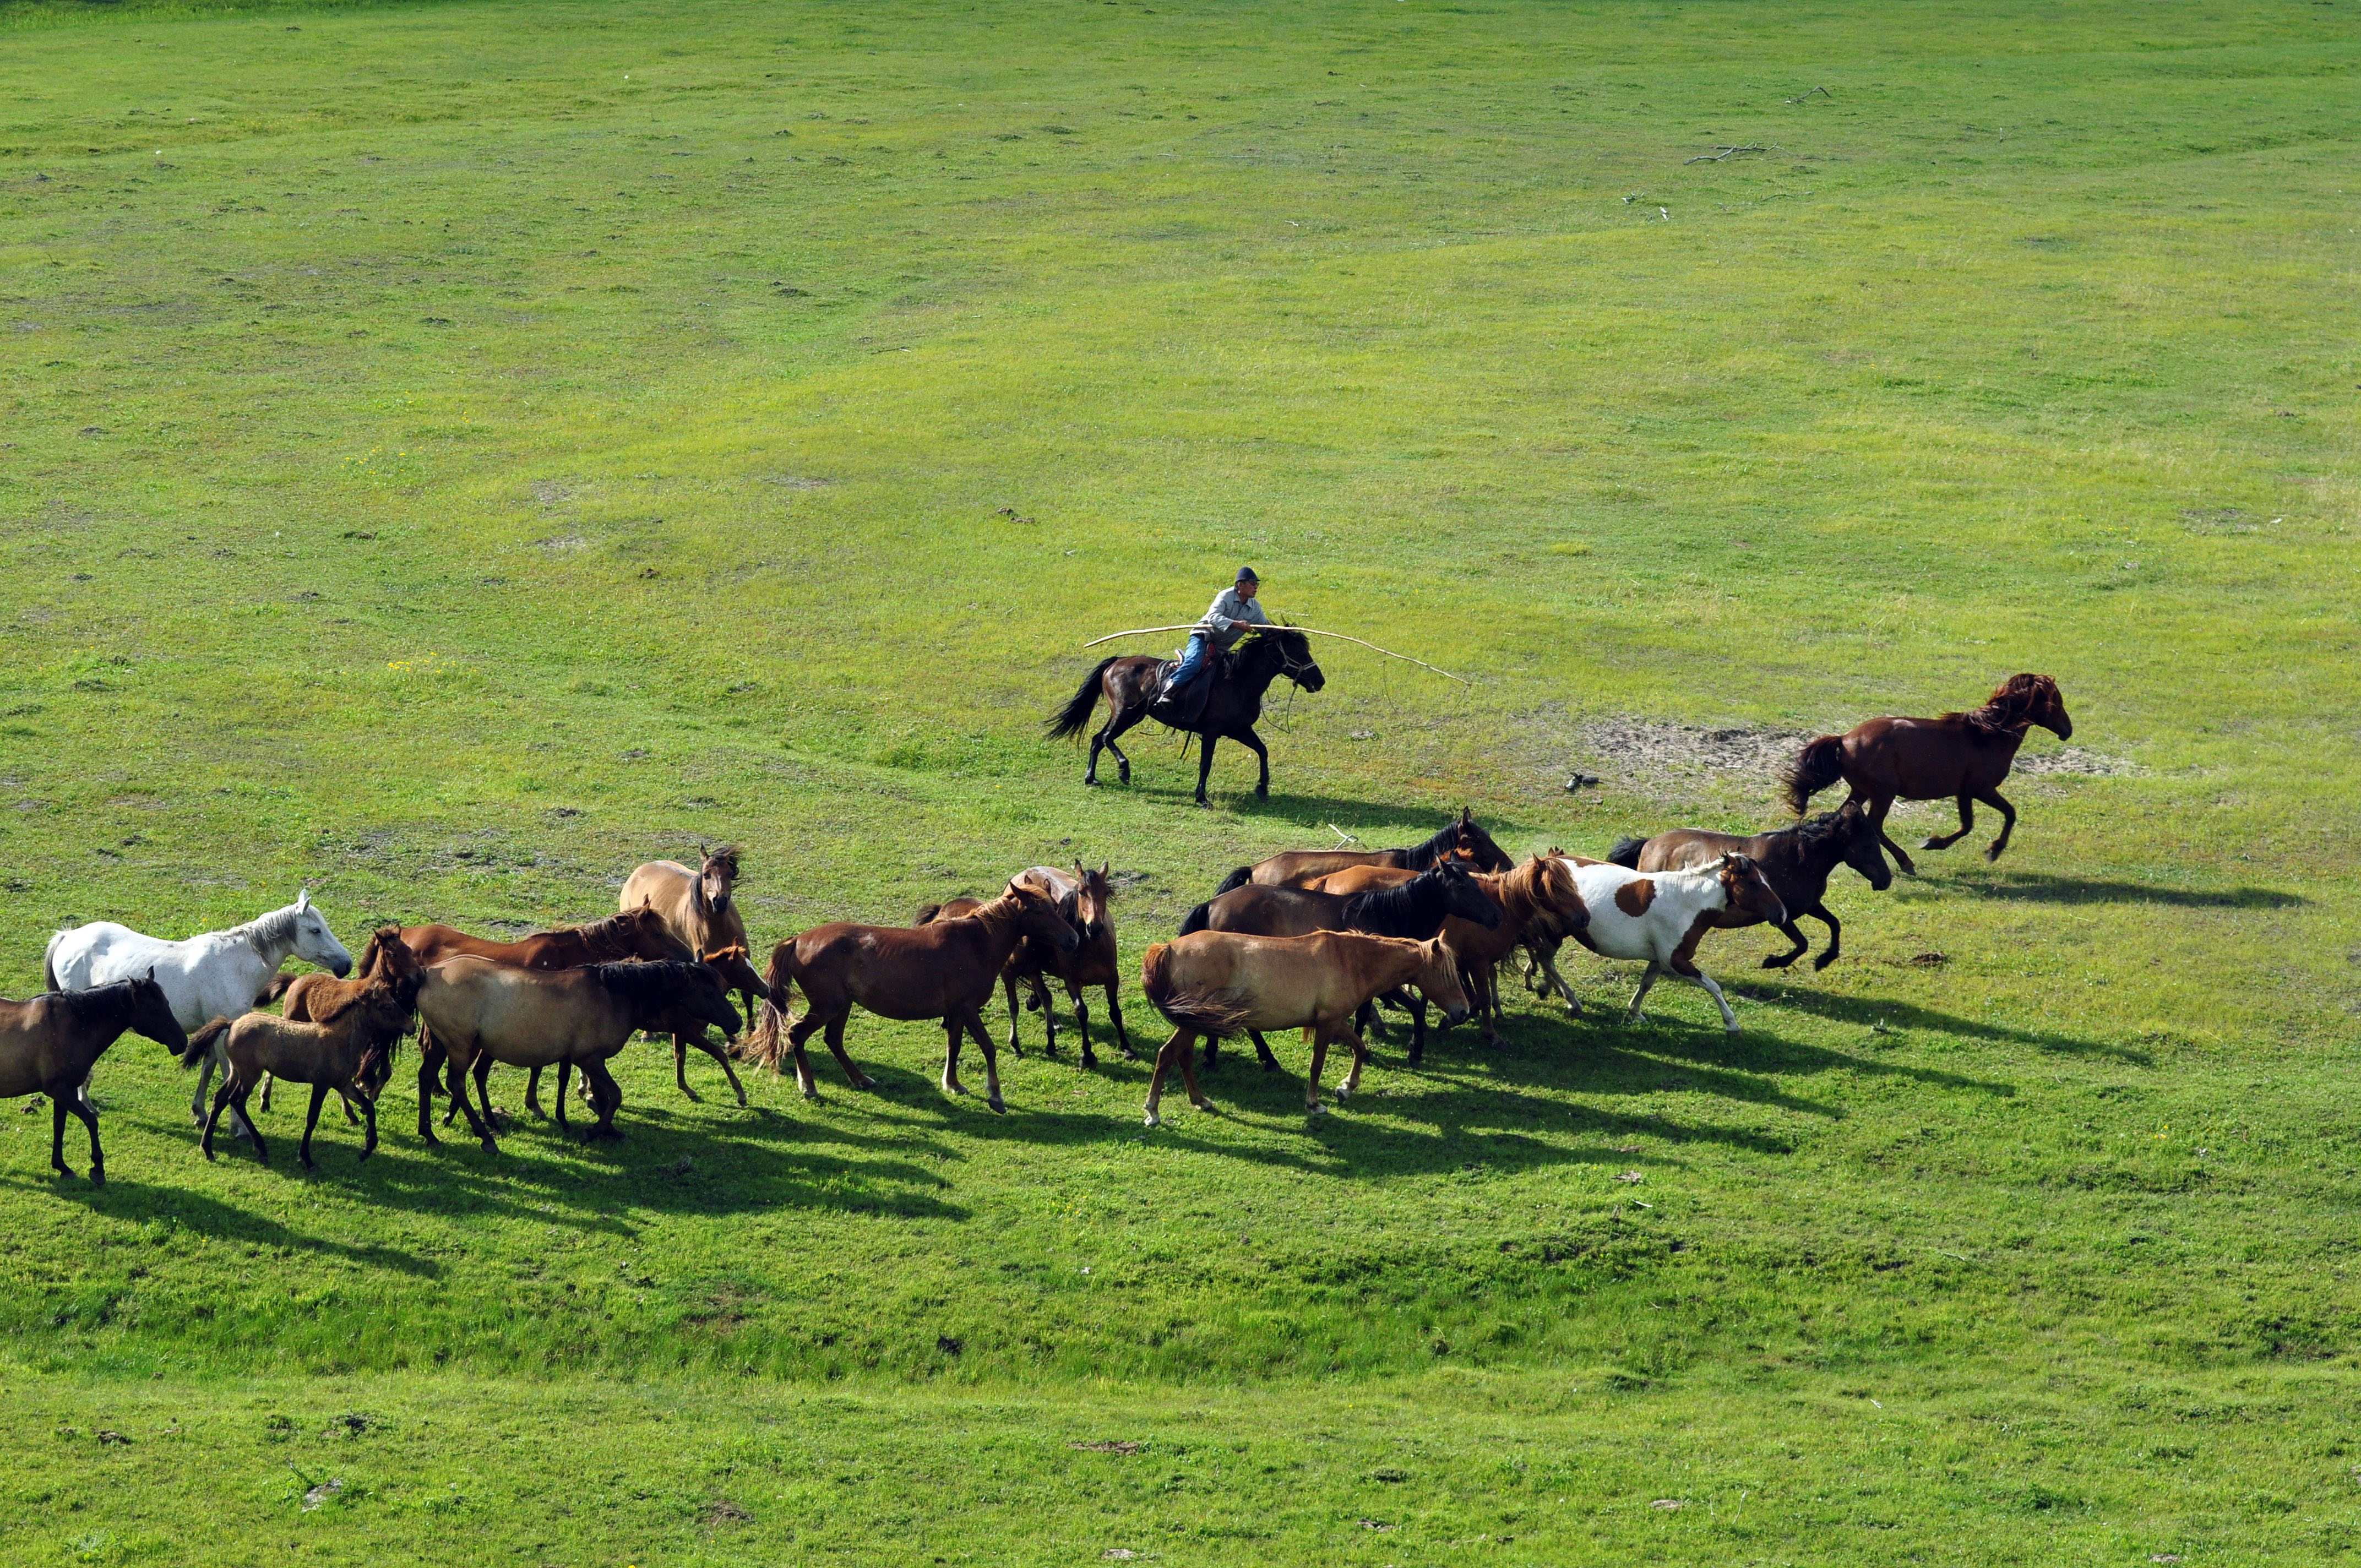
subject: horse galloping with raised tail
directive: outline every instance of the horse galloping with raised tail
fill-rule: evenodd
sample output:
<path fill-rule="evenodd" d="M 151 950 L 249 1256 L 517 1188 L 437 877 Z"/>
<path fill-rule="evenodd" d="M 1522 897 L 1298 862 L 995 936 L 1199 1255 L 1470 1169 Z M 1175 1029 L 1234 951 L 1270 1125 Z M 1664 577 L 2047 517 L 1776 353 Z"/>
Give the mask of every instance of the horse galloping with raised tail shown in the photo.
<path fill-rule="evenodd" d="M 1842 735 L 1822 735 L 1807 744 L 1782 773 L 1788 804 L 1800 817 L 1814 794 L 1842 779 L 1850 788 L 1850 798 L 1865 803 L 1880 840 L 1906 874 L 1916 874 L 1913 861 L 1883 830 L 1892 801 L 1956 798 L 1960 824 L 1957 832 L 1925 839 L 1921 850 L 1947 849 L 1973 828 L 1973 804 L 1980 801 L 2003 813 L 2004 828 L 1985 853 L 1988 861 L 1996 861 L 2008 844 L 2015 820 L 2015 810 L 1998 792 L 2030 727 L 2037 724 L 2067 740 L 2073 728 L 2056 682 L 2047 674 L 2018 673 L 2003 683 L 1979 709 L 1928 718 L 1884 717 L 1866 721 Z"/>

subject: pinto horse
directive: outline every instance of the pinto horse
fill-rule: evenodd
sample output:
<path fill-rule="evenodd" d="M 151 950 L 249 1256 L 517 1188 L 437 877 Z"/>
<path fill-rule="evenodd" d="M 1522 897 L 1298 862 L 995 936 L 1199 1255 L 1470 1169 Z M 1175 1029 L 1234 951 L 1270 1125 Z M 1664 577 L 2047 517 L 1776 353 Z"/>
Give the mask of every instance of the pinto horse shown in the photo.
<path fill-rule="evenodd" d="M 1496 873 L 1510 871 L 1515 863 L 1473 819 L 1469 809 L 1464 806 L 1458 819 L 1417 846 L 1373 851 L 1323 850 L 1287 851 L 1235 871 L 1216 888 L 1216 896 L 1250 883 L 1268 886 L 1304 886 L 1325 875 L 1362 865 L 1423 872 L 1445 857 L 1468 861 L 1476 871 Z"/>
<path fill-rule="evenodd" d="M 1642 1001 L 1659 976 L 1669 972 L 1705 990 L 1719 1006 L 1727 1033 L 1737 1034 L 1740 1026 L 1721 990 L 1694 961 L 1697 946 L 1716 924 L 1715 916 L 1740 908 L 1775 927 L 1788 924 L 1785 907 L 1754 862 L 1744 855 L 1725 853 L 1701 868 L 1642 875 L 1617 864 L 1575 861 L 1575 881 L 1592 918 L 1575 938 L 1604 958 L 1645 960 L 1647 967 L 1629 1007 L 1628 1021 L 1639 1022 Z M 1566 988 L 1551 969 L 1552 978 L 1562 991 Z"/>
<path fill-rule="evenodd" d="M 1200 773 L 1194 798 L 1199 806 L 1208 806 L 1206 787 L 1217 740 L 1227 737 L 1249 748 L 1259 760 L 1257 798 L 1268 798 L 1269 780 L 1268 751 L 1255 729 L 1266 691 L 1282 674 L 1308 692 L 1318 693 L 1325 683 L 1304 632 L 1272 627 L 1250 635 L 1199 679 L 1213 683 L 1195 718 L 1180 718 L 1170 704 L 1157 700 L 1166 661 L 1151 655 L 1116 656 L 1101 661 L 1062 710 L 1048 721 L 1050 735 L 1058 740 L 1080 735 L 1104 696 L 1111 710 L 1107 721 L 1093 737 L 1084 784 L 1097 785 L 1096 768 L 1102 749 L 1115 752 L 1122 783 L 1129 784 L 1132 765 L 1115 740 L 1146 718 L 1200 738 Z"/>
<path fill-rule="evenodd" d="M 1623 838 L 1609 850 L 1609 861 L 1642 873 L 1693 869 L 1733 851 L 1755 861 L 1791 917 L 1777 929 L 1794 944 L 1790 951 L 1764 956 L 1762 968 L 1784 969 L 1809 950 L 1809 943 L 1794 922 L 1808 915 L 1828 927 L 1828 947 L 1814 961 L 1814 970 L 1823 970 L 1840 957 L 1840 924 L 1823 904 L 1828 878 L 1839 864 L 1849 865 L 1879 892 L 1891 886 L 1892 875 L 1880 850 L 1878 832 L 1858 802 L 1849 801 L 1838 812 L 1817 816 L 1795 826 L 1748 837 L 1695 829 L 1672 830 L 1647 839 Z M 1760 923 L 1760 916 L 1734 907 L 1715 919 L 1716 928 L 1738 928 Z"/>
<path fill-rule="evenodd" d="M 1145 1107 L 1145 1124 L 1157 1127 L 1162 1081 L 1177 1060 L 1191 1102 L 1200 1110 L 1213 1109 L 1194 1080 L 1191 1046 L 1198 1036 L 1213 1038 L 1247 1029 L 1302 1028 L 1312 1051 L 1306 1083 L 1306 1113 L 1320 1116 L 1319 1084 L 1328 1046 L 1340 1039 L 1353 1047 L 1353 1066 L 1336 1091 L 1340 1101 L 1356 1091 L 1367 1057 L 1366 1043 L 1352 1023 L 1359 1010 L 1377 995 L 1411 984 L 1445 1008 L 1447 1023 L 1456 1024 L 1469 1012 L 1455 959 L 1439 938 L 1422 942 L 1335 931 L 1290 938 L 1269 938 L 1219 931 L 1201 931 L 1150 947 L 1143 959 L 1143 992 L 1177 1030 L 1157 1057 Z"/>
<path fill-rule="evenodd" d="M 2056 682 L 2047 674 L 2018 673 L 1995 688 L 1985 706 L 1968 713 L 1949 712 L 1935 718 L 1884 717 L 1869 720 L 1840 736 L 1825 734 L 1809 742 L 1783 771 L 1788 804 L 1800 816 L 1813 794 L 1842 779 L 1850 787 L 1851 800 L 1865 801 L 1880 840 L 1906 874 L 1916 874 L 1911 858 L 1883 832 L 1892 801 L 1956 798 L 1960 825 L 1956 833 L 1925 839 L 1921 850 L 1947 849 L 1973 828 L 1973 804 L 1979 800 L 2003 813 L 2004 828 L 1986 851 L 1987 861 L 1996 861 L 2007 846 L 2017 814 L 1998 791 L 2030 726 L 2039 725 L 2068 740 L 2073 728 Z"/>
<path fill-rule="evenodd" d="M 979 1013 L 1021 940 L 1035 938 L 1064 956 L 1077 952 L 1081 940 L 1054 899 L 1029 883 L 1013 878 L 1000 896 L 968 915 L 902 929 L 833 922 L 778 943 L 763 976 L 770 994 L 747 1044 L 747 1056 L 777 1069 L 781 1055 L 782 1003 L 788 1000 L 790 984 L 800 985 L 807 1003 L 804 1015 L 785 1028 L 785 1050 L 792 1055 L 800 1088 L 808 1099 L 818 1091 L 803 1047 L 809 1036 L 825 1028 L 828 1047 L 856 1088 L 870 1089 L 874 1082 L 851 1062 L 843 1047 L 843 1029 L 855 1004 L 889 1020 L 939 1019 L 948 1036 L 942 1086 L 947 1093 L 965 1094 L 956 1070 L 962 1037 L 972 1032 L 985 1055 L 988 1104 L 995 1113 L 1005 1110 L 997 1078 L 995 1048 Z"/>

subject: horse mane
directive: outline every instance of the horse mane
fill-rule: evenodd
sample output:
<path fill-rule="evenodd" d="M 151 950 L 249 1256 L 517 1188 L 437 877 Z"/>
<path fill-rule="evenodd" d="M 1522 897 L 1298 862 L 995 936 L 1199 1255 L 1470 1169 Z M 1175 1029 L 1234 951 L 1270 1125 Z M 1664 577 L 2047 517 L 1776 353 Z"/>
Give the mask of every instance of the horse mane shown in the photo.
<path fill-rule="evenodd" d="M 1343 907 L 1347 920 L 1379 927 L 1379 934 L 1389 934 L 1411 924 L 1422 914 L 1424 902 L 1440 892 L 1440 880 L 1431 880 L 1432 871 L 1389 887 L 1373 888 L 1348 896 Z"/>
<path fill-rule="evenodd" d="M 86 1022 L 104 1009 L 127 1005 L 136 981 L 126 979 L 79 991 L 60 991 L 49 992 L 53 1004 L 62 1008 L 69 1019 L 78 1024 Z"/>
<path fill-rule="evenodd" d="M 698 964 L 679 960 L 607 962 L 588 966 L 601 984 L 612 992 L 635 1004 L 662 1002 L 686 983 L 692 973 L 702 969 Z"/>
<path fill-rule="evenodd" d="M 1840 843 L 1850 838 L 1850 830 L 1843 828 L 1841 812 L 1829 812 L 1816 816 L 1788 827 L 1765 832 L 1763 838 L 1783 839 L 1792 837 L 1806 850 L 1817 850 L 1833 843 Z"/>
<path fill-rule="evenodd" d="M 646 905 L 594 921 L 558 930 L 571 932 L 591 945 L 609 945 L 628 934 L 640 923 L 641 912 Z"/>
<path fill-rule="evenodd" d="M 1459 826 L 1455 822 L 1447 826 L 1419 845 L 1397 852 L 1405 856 L 1407 868 L 1422 872 L 1429 870 L 1443 857 L 1457 847 Z"/>
<path fill-rule="evenodd" d="M 721 871 L 725 879 L 734 883 L 739 874 L 740 847 L 734 844 L 726 844 L 708 852 L 705 861 Z"/>
<path fill-rule="evenodd" d="M 1995 688 L 1984 706 L 1966 713 L 1946 713 L 1942 718 L 1959 719 L 1969 730 L 1988 738 L 2013 738 L 2021 740 L 2031 722 L 2031 713 L 2043 696 L 2045 687 L 2054 690 L 2054 683 L 2048 676 L 2019 672 Z"/>
<path fill-rule="evenodd" d="M 258 951 L 266 944 L 291 941 L 297 918 L 297 905 L 291 905 L 267 913 L 239 926 L 230 928 L 225 935 L 239 938 Z"/>

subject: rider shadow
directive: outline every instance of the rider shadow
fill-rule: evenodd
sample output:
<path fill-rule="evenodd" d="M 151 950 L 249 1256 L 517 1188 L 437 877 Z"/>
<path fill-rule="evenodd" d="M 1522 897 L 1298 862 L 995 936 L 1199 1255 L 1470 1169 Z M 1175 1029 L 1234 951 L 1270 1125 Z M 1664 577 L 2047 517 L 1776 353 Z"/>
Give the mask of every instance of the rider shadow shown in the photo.
<path fill-rule="evenodd" d="M 2290 892 L 2248 886 L 2218 890 L 2182 889 L 2145 883 L 2014 871 L 1996 871 L 1983 874 L 1971 872 L 1944 879 L 1949 886 L 1969 894 L 1991 899 L 2071 905 L 2096 904 L 2136 904 L 2195 909 L 2284 909 L 2308 906 L 2312 901 Z"/>

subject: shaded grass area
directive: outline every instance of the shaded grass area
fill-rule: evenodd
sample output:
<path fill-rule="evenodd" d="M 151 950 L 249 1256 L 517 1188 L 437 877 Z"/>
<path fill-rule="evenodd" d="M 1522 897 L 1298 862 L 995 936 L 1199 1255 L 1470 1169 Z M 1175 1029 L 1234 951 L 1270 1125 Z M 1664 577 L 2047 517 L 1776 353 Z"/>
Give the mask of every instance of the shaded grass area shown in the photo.
<path fill-rule="evenodd" d="M 173 935 L 241 921 L 307 884 L 347 939 L 389 917 L 503 931 L 603 915 L 632 863 L 735 838 L 758 944 L 830 917 L 888 921 L 1038 861 L 1111 861 L 1130 957 L 1237 864 L 1304 842 L 1414 843 L 1465 802 L 1515 851 L 1776 820 L 1769 775 L 1679 735 L 1789 733 L 1971 705 L 2013 668 L 2057 674 L 2098 771 L 2018 777 L 2019 834 L 1997 867 L 1970 840 L 1880 897 L 1839 873 L 1846 959 L 1822 974 L 1759 971 L 1760 930 L 1708 943 L 1747 1032 L 1686 993 L 1622 1025 L 1628 969 L 1571 963 L 1585 1017 L 1514 998 L 1504 1047 L 1444 1035 L 1415 1074 L 1386 1038 L 1363 1097 L 1307 1126 L 1298 1081 L 1231 1057 L 1201 1113 L 1142 1133 L 1143 1065 L 1005 1058 L 1009 1114 L 939 1094 L 939 1032 L 857 1020 L 851 1045 L 881 1092 L 752 1082 L 752 1107 L 681 1099 L 655 1047 L 630 1049 L 621 1145 L 583 1148 L 521 1123 L 498 1157 L 418 1142 L 403 1071 L 375 1159 L 331 1124 L 316 1178 L 195 1157 L 181 1075 L 138 1040 L 100 1066 L 107 1189 L 47 1176 L 47 1115 L 0 1116 L 0 1322 L 9 1331 L 10 1551 L 94 1561 L 250 1556 L 254 1545 L 445 1560 L 457 1540 L 540 1560 L 1170 1556 L 1218 1560 L 2314 1561 L 2351 1548 L 2355 969 L 2354 342 L 2348 190 L 2358 39 L 2345 8 L 1347 6 L 738 7 L 0 8 L 0 989 L 32 990 L 49 929 L 101 917 Z M 1400 646 L 1476 678 L 1471 691 L 1324 643 L 1327 691 L 1273 703 L 1273 798 L 1225 751 L 1208 813 L 1170 738 L 1143 739 L 1133 787 L 1090 792 L 1038 727 L 1089 669 L 1086 636 L 1190 617 L 1243 560 L 1285 614 Z M 1900 839 L 1949 827 L 1942 804 L 1897 810 Z"/>

